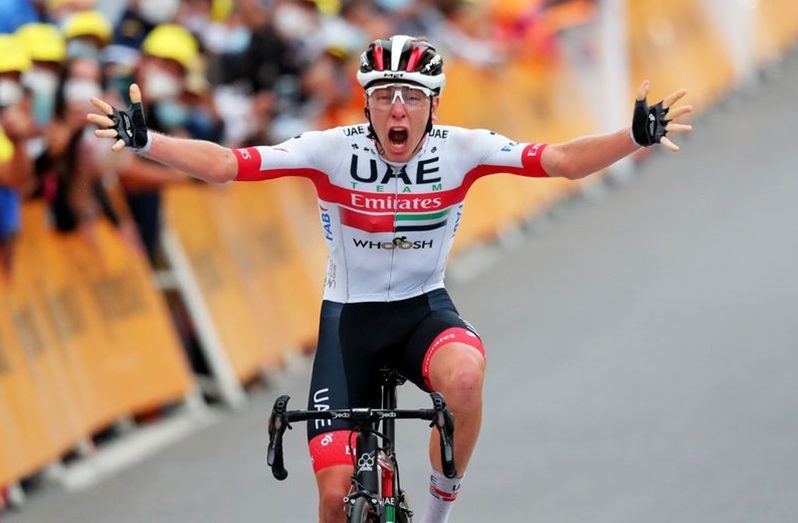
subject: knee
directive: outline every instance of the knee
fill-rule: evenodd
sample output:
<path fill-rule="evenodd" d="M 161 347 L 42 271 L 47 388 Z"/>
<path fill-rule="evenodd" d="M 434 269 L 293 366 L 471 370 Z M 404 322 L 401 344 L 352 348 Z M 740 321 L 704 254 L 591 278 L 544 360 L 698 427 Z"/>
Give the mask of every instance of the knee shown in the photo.
<path fill-rule="evenodd" d="M 348 494 L 349 488 L 348 484 L 337 484 L 333 485 L 326 485 L 320 488 L 319 497 L 320 495 L 320 520 L 325 523 L 336 523 L 344 521 L 344 507 L 343 498 Z"/>
<path fill-rule="evenodd" d="M 482 390 L 484 379 L 484 361 L 473 358 L 465 358 L 456 365 L 442 378 L 439 389 L 444 395 L 448 405 L 455 411 L 478 407 L 481 403 Z"/>

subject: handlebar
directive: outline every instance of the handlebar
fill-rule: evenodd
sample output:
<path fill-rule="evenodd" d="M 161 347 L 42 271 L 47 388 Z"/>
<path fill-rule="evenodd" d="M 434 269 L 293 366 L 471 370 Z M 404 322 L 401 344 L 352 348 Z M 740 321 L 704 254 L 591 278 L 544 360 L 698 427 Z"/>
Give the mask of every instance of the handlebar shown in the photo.
<path fill-rule="evenodd" d="M 331 419 L 341 419 L 355 422 L 359 424 L 373 423 L 387 418 L 398 419 L 418 419 L 431 421 L 430 425 L 438 428 L 440 436 L 441 454 L 443 469 L 445 476 L 451 478 L 456 476 L 453 445 L 454 437 L 454 418 L 445 403 L 443 396 L 438 393 L 430 393 L 434 408 L 413 410 L 393 409 L 380 409 L 360 408 L 320 411 L 288 411 L 287 407 L 290 397 L 286 395 L 277 398 L 268 422 L 269 443 L 267 454 L 267 463 L 276 479 L 285 480 L 289 472 L 285 469 L 282 439 L 286 429 L 291 429 L 291 422 Z"/>

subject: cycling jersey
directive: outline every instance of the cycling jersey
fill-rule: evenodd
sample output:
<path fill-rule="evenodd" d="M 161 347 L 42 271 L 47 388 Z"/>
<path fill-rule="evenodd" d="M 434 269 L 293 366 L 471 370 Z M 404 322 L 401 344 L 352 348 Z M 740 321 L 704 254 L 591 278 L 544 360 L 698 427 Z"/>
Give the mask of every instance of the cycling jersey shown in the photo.
<path fill-rule="evenodd" d="M 267 180 L 291 175 L 309 178 L 316 186 L 322 230 L 329 250 L 324 299 L 341 303 L 405 300 L 443 287 L 445 267 L 463 211 L 463 201 L 470 186 L 477 179 L 488 174 L 508 173 L 537 177 L 547 176 L 539 161 L 546 144 L 518 143 L 488 130 L 474 130 L 451 126 L 434 126 L 419 152 L 405 164 L 390 163 L 378 154 L 373 139 L 369 138 L 366 124 L 304 133 L 279 145 L 234 149 L 238 162 L 238 181 Z"/>

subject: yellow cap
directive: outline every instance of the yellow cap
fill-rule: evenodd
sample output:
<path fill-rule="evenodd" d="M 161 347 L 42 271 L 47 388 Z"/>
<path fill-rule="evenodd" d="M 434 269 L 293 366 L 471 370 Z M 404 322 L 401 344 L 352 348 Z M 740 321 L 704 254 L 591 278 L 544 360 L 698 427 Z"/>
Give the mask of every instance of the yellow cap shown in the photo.
<path fill-rule="evenodd" d="M 108 20 L 98 11 L 83 11 L 74 14 L 67 19 L 63 29 L 65 39 L 87 36 L 97 37 L 105 43 L 110 42 L 112 35 L 112 28 Z"/>
<path fill-rule="evenodd" d="M 233 10 L 234 6 L 234 0 L 212 0 L 211 13 L 211 19 L 216 22 L 223 22 L 229 17 Z"/>
<path fill-rule="evenodd" d="M 341 8 L 341 4 L 340 0 L 313 0 L 319 10 L 320 11 L 325 14 L 333 16 L 338 14 Z"/>
<path fill-rule="evenodd" d="M 29 23 L 19 28 L 15 34 L 25 47 L 31 60 L 47 62 L 60 62 L 64 60 L 66 56 L 66 50 L 65 39 L 59 30 L 54 25 L 39 23 Z"/>
<path fill-rule="evenodd" d="M 4 34 L 0 34 L 0 73 L 11 72 L 21 72 L 31 68 L 31 62 L 26 49 L 24 45 L 16 36 Z"/>
<path fill-rule="evenodd" d="M 8 138 L 0 126 L 0 164 L 4 163 L 12 159 L 14 154 L 14 146 L 12 142 Z"/>
<path fill-rule="evenodd" d="M 181 64 L 186 70 L 190 69 L 197 58 L 199 53 L 198 44 L 195 38 L 188 30 L 181 26 L 172 24 L 162 24 L 153 29 L 144 40 L 141 48 L 143 53 L 155 57 L 174 60 Z"/>

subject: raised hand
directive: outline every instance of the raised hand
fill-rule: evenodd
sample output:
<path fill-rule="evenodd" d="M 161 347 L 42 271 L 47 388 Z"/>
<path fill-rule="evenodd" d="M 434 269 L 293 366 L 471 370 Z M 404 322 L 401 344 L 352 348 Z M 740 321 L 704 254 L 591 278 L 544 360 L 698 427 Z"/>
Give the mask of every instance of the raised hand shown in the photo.
<path fill-rule="evenodd" d="M 126 146 L 138 151 L 146 151 L 149 144 L 149 135 L 144 115 L 140 89 L 137 84 L 132 84 L 129 91 L 131 106 L 125 111 L 119 111 L 106 102 L 95 97 L 91 98 L 92 104 L 102 112 L 102 114 L 88 113 L 87 119 L 101 128 L 94 132 L 98 137 L 116 140 L 112 147 L 113 151 L 119 151 Z"/>
<path fill-rule="evenodd" d="M 660 143 L 673 152 L 678 152 L 680 148 L 665 136 L 668 132 L 683 133 L 692 131 L 692 125 L 673 122 L 678 118 L 693 111 L 692 106 L 681 106 L 671 109 L 674 103 L 681 99 L 687 93 L 687 89 L 681 89 L 673 93 L 653 106 L 649 106 L 647 101 L 650 85 L 650 81 L 646 80 L 641 83 L 637 93 L 633 116 L 632 133 L 633 139 L 638 145 L 647 146 Z"/>

